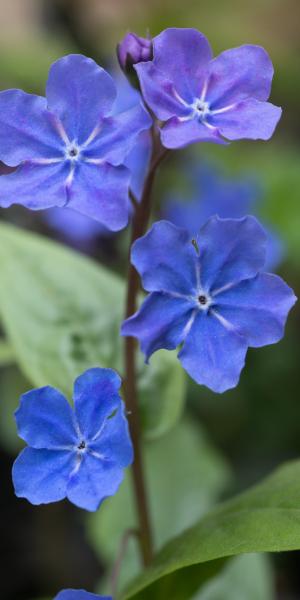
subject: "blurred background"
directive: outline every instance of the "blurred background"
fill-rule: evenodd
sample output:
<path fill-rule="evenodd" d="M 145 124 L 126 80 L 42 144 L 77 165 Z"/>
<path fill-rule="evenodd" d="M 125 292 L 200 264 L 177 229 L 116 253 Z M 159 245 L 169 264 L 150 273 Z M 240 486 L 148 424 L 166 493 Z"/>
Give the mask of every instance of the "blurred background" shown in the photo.
<path fill-rule="evenodd" d="M 91 0 L 0 0 L 0 89 L 15 87 L 43 95 L 49 66 L 57 57 L 70 52 L 80 52 L 92 57 L 102 65 L 115 70 L 115 45 L 129 29 L 142 36 L 155 35 L 168 26 L 196 27 L 208 37 L 216 54 L 225 49 L 245 43 L 261 44 L 269 53 L 276 68 L 271 100 L 283 108 L 283 116 L 273 137 L 269 142 L 238 142 L 226 147 L 203 144 L 175 153 L 158 178 L 155 197 L 157 215 L 165 215 L 180 194 L 186 200 L 210 196 L 204 170 L 227 182 L 248 181 L 255 206 L 252 211 L 261 218 L 278 242 L 275 269 L 299 294 L 300 270 L 300 121 L 299 30 L 300 6 L 298 0 L 212 0 L 206 3 L 193 0 Z M 249 486 L 281 462 L 300 456 L 300 371 L 299 367 L 300 313 L 297 305 L 290 316 L 284 340 L 277 345 L 249 351 L 247 365 L 238 388 L 219 397 L 187 381 L 187 410 L 200 435 L 204 435 L 215 458 L 208 463 L 218 460 L 219 480 L 212 503 Z M 8 355 L 1 360 L 0 381 L 0 471 L 1 567 L 0 594 L 2 600 L 39 600 L 51 598 L 63 587 L 83 587 L 90 590 L 100 589 L 106 553 L 96 539 L 99 524 L 66 503 L 36 508 L 14 497 L 11 482 L 11 465 L 19 447 L 12 416 L 20 394 L 31 386 L 13 363 L 13 357 Z M 124 272 L 126 252 L 127 232 L 109 238 L 97 229 L 70 221 L 62 228 L 54 214 L 34 213 L 15 206 L 8 210 L 0 209 L 0 218 L 58 240 L 92 256 L 118 272 Z M 268 591 L 256 592 L 224 595 L 208 591 L 204 597 L 213 600 L 250 600 L 265 599 L 295 600 L 300 598 L 300 553 L 294 552 L 271 557 L 267 567 Z M 197 165 L 204 169 L 203 174 L 193 178 Z M 256 566 L 249 563 L 250 572 Z"/>

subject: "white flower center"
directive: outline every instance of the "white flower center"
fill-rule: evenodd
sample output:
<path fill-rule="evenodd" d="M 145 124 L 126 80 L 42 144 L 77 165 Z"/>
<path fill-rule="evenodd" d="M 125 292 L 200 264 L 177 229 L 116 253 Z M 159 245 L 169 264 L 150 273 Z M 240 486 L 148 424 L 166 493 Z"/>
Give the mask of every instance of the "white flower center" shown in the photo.
<path fill-rule="evenodd" d="M 73 161 L 77 161 L 79 159 L 80 155 L 80 147 L 75 143 L 71 143 L 66 146 L 66 150 L 65 154 L 66 158 Z"/>
<path fill-rule="evenodd" d="M 200 99 L 197 99 L 193 104 L 193 109 L 195 114 L 201 121 L 206 119 L 205 118 L 210 114 L 210 108 L 209 103 L 204 100 Z"/>

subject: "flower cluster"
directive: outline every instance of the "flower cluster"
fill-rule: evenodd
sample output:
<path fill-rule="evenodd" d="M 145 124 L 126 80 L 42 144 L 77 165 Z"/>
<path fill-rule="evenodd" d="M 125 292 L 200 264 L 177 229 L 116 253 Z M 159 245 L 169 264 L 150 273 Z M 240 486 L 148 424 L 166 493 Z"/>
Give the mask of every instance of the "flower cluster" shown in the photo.
<path fill-rule="evenodd" d="M 87 510 L 95 511 L 104 499 L 115 494 L 123 478 L 123 470 L 132 463 L 133 453 L 122 401 L 118 393 L 121 383 L 119 376 L 113 370 L 95 368 L 87 371 L 77 378 L 74 385 L 74 411 L 64 396 L 57 390 L 51 387 L 45 387 L 33 390 L 22 396 L 20 406 L 16 413 L 16 419 L 19 435 L 30 446 L 23 450 L 15 462 L 13 469 L 13 479 L 16 496 L 26 498 L 33 504 L 54 502 L 67 498 L 76 505 Z"/>
<path fill-rule="evenodd" d="M 216 183 L 210 178 L 200 206 L 197 199 L 190 207 L 165 206 L 169 220 L 155 223 L 146 234 L 138 238 L 146 229 L 155 172 L 167 149 L 177 149 L 196 142 L 210 142 L 226 145 L 230 140 L 270 138 L 280 118 L 281 109 L 268 102 L 274 68 L 267 54 L 260 46 L 247 45 L 225 51 L 215 58 L 206 37 L 194 29 L 170 28 L 151 40 L 129 33 L 117 48 L 122 71 L 139 79 L 139 90 L 132 90 L 123 74 L 119 84 L 90 58 L 75 54 L 60 58 L 50 69 L 45 98 L 18 90 L 0 92 L 0 159 L 9 169 L 0 178 L 0 206 L 5 208 L 17 203 L 33 210 L 57 207 L 74 210 L 67 219 L 65 210 L 54 213 L 55 227 L 72 239 L 86 240 L 110 231 L 120 231 L 133 217 L 132 280 L 128 280 L 128 317 L 123 323 L 121 333 L 139 340 L 147 361 L 156 350 L 180 348 L 178 357 L 183 367 L 194 380 L 219 393 L 237 385 L 248 348 L 273 344 L 282 338 L 288 313 L 296 300 L 293 292 L 280 277 L 266 273 L 266 233 L 256 219 L 246 215 L 252 200 L 250 186 Z M 15 417 L 19 435 L 27 444 L 13 465 L 13 481 L 16 495 L 37 505 L 66 499 L 81 508 L 94 512 L 106 498 L 116 493 L 123 478 L 124 469 L 133 463 L 133 449 L 123 402 L 119 394 L 122 379 L 111 369 L 91 368 L 75 379 L 73 408 L 62 393 L 49 386 L 33 390 L 23 395 Z M 126 355 L 127 372 L 125 396 L 128 415 L 130 395 L 135 389 L 134 357 L 135 345 L 128 342 L 132 356 Z M 60 591 L 55 600 L 112 600 L 81 590 Z M 130 315 L 137 296 L 136 271 L 140 274 L 144 289 L 149 293 L 136 314 Z M 134 463 L 137 504 L 144 501 L 143 477 L 139 460 Z M 139 449 L 138 415 L 133 414 L 131 424 L 135 448 Z M 147 540 L 140 535 L 142 551 L 148 556 Z M 143 506 L 141 522 L 147 522 L 147 508 Z"/>
<path fill-rule="evenodd" d="M 265 232 L 253 216 L 240 219 L 221 219 L 213 216 L 200 231 L 196 240 L 191 240 L 189 232 L 166 221 L 155 223 L 149 232 L 133 244 L 131 257 L 132 263 L 141 275 L 144 288 L 150 293 L 138 312 L 123 323 L 121 334 L 138 338 L 147 361 L 153 352 L 162 348 L 171 350 L 183 345 L 178 355 L 183 367 L 196 382 L 207 386 L 216 392 L 222 392 L 237 385 L 240 373 L 244 365 L 246 352 L 249 346 L 258 347 L 274 343 L 281 339 L 287 315 L 295 300 L 293 292 L 279 277 L 262 272 L 265 263 L 266 239 Z"/>

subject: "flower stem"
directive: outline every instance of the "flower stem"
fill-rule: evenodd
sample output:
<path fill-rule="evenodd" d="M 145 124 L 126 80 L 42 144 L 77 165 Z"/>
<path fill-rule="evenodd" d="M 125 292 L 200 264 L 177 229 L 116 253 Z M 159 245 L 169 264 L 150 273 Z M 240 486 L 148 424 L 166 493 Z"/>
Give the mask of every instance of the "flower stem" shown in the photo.
<path fill-rule="evenodd" d="M 152 536 L 144 474 L 141 444 L 141 428 L 138 407 L 137 375 L 136 370 L 136 340 L 131 337 L 126 337 L 124 346 L 125 356 L 125 380 L 124 385 L 125 401 L 128 414 L 130 430 L 135 456 L 132 469 L 134 493 L 138 518 L 139 536 L 141 555 L 145 567 L 149 564 L 153 555 Z M 132 224 L 131 244 L 145 233 L 151 214 L 151 200 L 153 185 L 158 167 L 167 152 L 161 145 L 154 125 L 152 131 L 153 146 L 151 160 L 146 178 L 140 203 L 136 206 Z M 137 297 L 139 289 L 139 275 L 131 263 L 129 267 L 126 304 L 125 318 L 129 317 L 137 310 Z"/>

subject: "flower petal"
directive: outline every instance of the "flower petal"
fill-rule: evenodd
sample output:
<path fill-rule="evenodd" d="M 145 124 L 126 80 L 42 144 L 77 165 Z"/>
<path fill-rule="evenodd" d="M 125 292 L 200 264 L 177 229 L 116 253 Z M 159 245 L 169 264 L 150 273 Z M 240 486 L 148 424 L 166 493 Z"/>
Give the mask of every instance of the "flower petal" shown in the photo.
<path fill-rule="evenodd" d="M 188 373 L 197 383 L 205 385 L 214 391 L 220 393 L 236 386 L 238 382 L 240 374 L 245 362 L 245 357 L 247 349 L 247 341 L 233 329 L 226 329 L 212 314 L 208 313 L 199 312 L 187 336 L 183 346 L 178 356 L 183 367 Z"/>
<path fill-rule="evenodd" d="M 118 466 L 112 461 L 101 460 L 89 453 L 85 453 L 82 460 L 79 468 L 72 476 L 68 484 L 67 491 L 67 498 L 78 507 L 91 511 L 96 511 L 102 502 L 106 498 L 113 495 L 117 492 L 119 486 L 123 479 L 123 469 Z"/>
<path fill-rule="evenodd" d="M 67 201 L 67 184 L 70 168 L 67 161 L 53 164 L 42 165 L 27 161 L 23 164 L 14 172 L 8 175 L 1 176 L 0 181 L 0 206 L 6 208 L 14 204 L 20 204 L 32 210 L 36 210 L 45 209 L 54 206 L 64 206 Z"/>
<path fill-rule="evenodd" d="M 125 165 L 129 170 L 131 174 L 130 187 L 137 200 L 140 201 L 146 175 L 150 161 L 151 151 L 151 137 L 149 132 L 145 131 L 140 134 L 135 145 L 126 158 L 124 162 Z"/>
<path fill-rule="evenodd" d="M 18 457 L 14 463 L 12 473 L 14 486 L 17 497 L 25 498 L 34 505 L 51 503 L 64 499 L 66 496 L 67 485 L 70 474 L 74 468 L 76 460 L 76 454 L 68 451 L 58 451 L 39 449 L 25 448 Z"/>
<path fill-rule="evenodd" d="M 137 313 L 123 322 L 121 333 L 124 336 L 136 337 L 140 342 L 142 351 L 144 352 L 147 362 L 152 353 L 162 348 L 170 350 L 174 349 L 183 341 L 185 334 L 185 329 L 193 313 L 194 308 L 189 300 L 173 297 L 171 295 L 159 293 L 151 293 L 146 299 Z"/>
<path fill-rule="evenodd" d="M 150 62 L 140 63 L 133 66 L 137 72 L 143 94 L 148 106 L 152 109 L 158 119 L 165 121 L 174 116 L 185 117 L 191 114 L 191 107 L 182 101 L 178 97 L 174 88 L 174 84 L 171 80 L 168 75 L 162 72 L 156 67 L 154 62 Z"/>
<path fill-rule="evenodd" d="M 182 121 L 176 117 L 174 117 L 165 124 L 161 130 L 161 140 L 164 147 L 171 149 L 181 148 L 186 146 L 189 144 L 199 142 L 209 142 L 226 145 L 227 143 L 220 135 L 219 130 L 215 127 L 208 127 L 196 118 L 192 118 L 187 120 Z"/>
<path fill-rule="evenodd" d="M 133 449 L 129 433 L 128 423 L 125 414 L 125 408 L 123 403 L 120 403 L 116 413 L 112 416 L 106 419 L 104 428 L 95 440 L 89 443 L 89 448 L 98 453 L 105 456 L 105 458 L 116 463 L 121 467 L 126 467 L 133 462 Z"/>
<path fill-rule="evenodd" d="M 254 217 L 248 216 L 241 219 L 221 219 L 213 216 L 200 231 L 197 241 L 199 246 L 200 258 L 201 283 L 204 290 L 210 291 L 213 295 L 220 288 L 255 276 L 264 266 L 266 253 L 266 235 L 262 227 Z"/>
<path fill-rule="evenodd" d="M 49 109 L 55 113 L 63 125 L 70 141 L 76 140 L 80 144 L 85 142 L 102 118 L 110 113 L 116 96 L 116 88 L 111 76 L 91 59 L 78 54 L 71 54 L 57 60 L 50 68 L 46 91 Z"/>
<path fill-rule="evenodd" d="M 210 118 L 210 123 L 217 128 L 221 135 L 231 140 L 246 139 L 259 139 L 266 140 L 270 139 L 281 116 L 282 111 L 281 108 L 267 102 L 262 102 L 254 98 L 250 98 L 233 105 L 230 109 L 218 114 L 213 114 Z"/>
<path fill-rule="evenodd" d="M 242 45 L 242 46 L 224 51 L 217 57 L 211 61 L 208 70 L 208 85 L 206 97 L 213 109 L 222 107 L 239 101 L 250 96 L 262 101 L 266 101 L 269 97 L 271 89 L 271 85 L 274 71 L 272 63 L 268 54 L 262 47 L 255 45 Z"/>
<path fill-rule="evenodd" d="M 95 595 L 95 594 L 87 592 L 84 590 L 67 589 L 60 592 L 59 592 L 57 596 L 55 596 L 54 600 L 113 600 L 111 597 Z"/>
<path fill-rule="evenodd" d="M 74 421 L 74 414 L 70 405 L 66 399 L 59 391 L 52 387 L 48 386 L 29 391 L 21 396 L 20 406 L 15 413 L 19 436 L 31 446 L 37 449 L 53 449 L 75 444 L 78 438 Z"/>
<path fill-rule="evenodd" d="M 145 99 L 158 118 L 165 120 L 175 115 L 180 116 L 184 107 L 184 102 L 192 103 L 194 99 L 200 96 L 204 81 L 207 65 L 213 55 L 210 46 L 204 35 L 195 29 L 187 28 L 169 28 L 154 38 L 153 45 L 154 57 L 153 61 L 138 63 L 135 67 L 138 74 Z M 174 91 L 183 99 L 183 104 L 178 101 L 173 104 L 175 98 Z"/>
<path fill-rule="evenodd" d="M 115 410 L 120 408 L 121 400 L 119 393 L 121 382 L 119 375 L 111 369 L 92 368 L 86 371 L 75 380 L 74 387 L 74 403 L 76 416 L 81 432 L 86 439 L 91 439 L 96 436 L 103 426 L 105 421 Z"/>
<path fill-rule="evenodd" d="M 192 243 L 190 234 L 185 230 L 177 227 L 166 221 L 159 221 L 153 225 L 147 233 L 133 244 L 131 252 L 131 261 L 142 277 L 143 285 L 144 289 L 148 291 L 164 291 L 168 293 L 172 292 L 190 295 L 197 290 L 197 278 L 196 269 L 197 255 L 194 247 Z"/>
<path fill-rule="evenodd" d="M 123 164 L 126 157 L 135 144 L 138 136 L 143 131 L 149 129 L 153 121 L 140 102 L 138 104 L 127 111 L 115 116 L 104 119 L 98 134 L 95 138 L 87 147 L 84 156 L 88 158 L 102 158 L 115 166 Z"/>
<path fill-rule="evenodd" d="M 98 221 L 112 231 L 117 231 L 124 228 L 127 224 L 130 207 L 128 195 L 128 191 L 130 176 L 130 172 L 124 167 L 115 167 L 107 163 L 96 165 L 98 164 L 81 163 L 75 172 L 74 177 L 69 189 L 69 207 Z"/>
<path fill-rule="evenodd" d="M 216 304 L 215 311 L 229 322 L 246 338 L 248 345 L 254 347 L 258 347 L 278 342 L 283 336 L 285 324 L 289 311 L 294 304 L 296 300 L 293 292 L 280 277 L 271 274 L 263 273 L 252 279 L 245 281 L 241 281 L 237 286 L 221 293 L 216 298 Z"/>
<path fill-rule="evenodd" d="M 48 158 L 63 156 L 63 149 L 64 145 L 57 132 L 57 118 L 47 110 L 47 103 L 45 99 L 39 96 L 28 94 L 20 90 L 14 89 L 0 92 L 0 160 L 2 160 L 9 166 L 16 166 L 25 160 L 39 157 Z"/>

